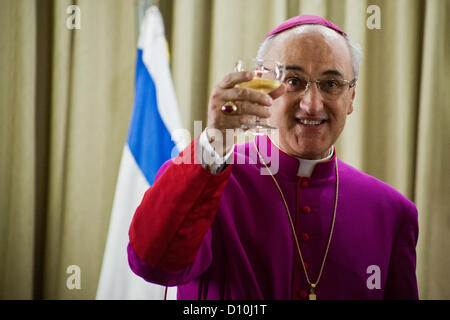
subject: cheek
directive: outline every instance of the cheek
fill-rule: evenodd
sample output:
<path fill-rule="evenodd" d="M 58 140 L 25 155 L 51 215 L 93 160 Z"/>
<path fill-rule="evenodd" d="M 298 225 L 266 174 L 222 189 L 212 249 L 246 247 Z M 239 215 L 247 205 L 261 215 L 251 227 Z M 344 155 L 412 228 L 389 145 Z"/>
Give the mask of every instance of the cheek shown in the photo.
<path fill-rule="evenodd" d="M 329 109 L 329 113 L 331 113 L 334 119 L 339 125 L 339 126 L 343 126 L 345 123 L 347 115 L 351 113 L 352 112 L 351 107 L 351 102 L 346 99 L 347 100 L 340 101 L 329 106 L 328 111 Z"/>
<path fill-rule="evenodd" d="M 331 128 L 330 128 L 333 133 L 333 135 L 340 135 L 340 134 L 344 128 L 345 125 L 348 112 L 348 107 L 347 109 L 344 105 L 340 105 L 340 106 L 332 110 L 333 116 L 333 124 Z"/>
<path fill-rule="evenodd" d="M 279 128 L 282 124 L 282 116 L 283 114 L 282 109 L 282 105 L 281 105 L 278 103 L 274 103 L 270 108 L 271 112 L 271 116 L 269 120 L 270 121 L 272 125 Z"/>
<path fill-rule="evenodd" d="M 271 108 L 272 113 L 271 120 L 272 120 L 274 124 L 276 124 L 278 128 L 282 128 L 291 127 L 293 122 L 292 120 L 295 116 L 292 111 L 290 105 L 293 105 L 288 103 L 284 97 L 280 97 L 279 99 L 275 100 L 275 101 Z"/>

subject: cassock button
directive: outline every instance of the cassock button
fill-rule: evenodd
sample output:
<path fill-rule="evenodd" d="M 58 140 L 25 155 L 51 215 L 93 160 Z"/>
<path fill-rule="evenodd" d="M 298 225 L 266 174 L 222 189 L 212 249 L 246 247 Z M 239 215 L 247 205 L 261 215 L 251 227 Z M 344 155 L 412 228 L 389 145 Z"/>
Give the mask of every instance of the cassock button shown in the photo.
<path fill-rule="evenodd" d="M 312 210 L 311 209 L 309 206 L 303 206 L 302 211 L 304 214 L 308 214 L 311 213 Z"/>
<path fill-rule="evenodd" d="M 306 299 L 306 298 L 308 294 L 306 290 L 300 290 L 299 293 L 300 298 L 305 299 Z"/>
<path fill-rule="evenodd" d="M 301 185 L 302 188 L 308 188 L 309 186 L 309 182 L 306 180 L 302 180 Z"/>
<path fill-rule="evenodd" d="M 310 236 L 306 233 L 302 233 L 301 235 L 301 239 L 304 243 L 305 242 L 310 240 Z"/>

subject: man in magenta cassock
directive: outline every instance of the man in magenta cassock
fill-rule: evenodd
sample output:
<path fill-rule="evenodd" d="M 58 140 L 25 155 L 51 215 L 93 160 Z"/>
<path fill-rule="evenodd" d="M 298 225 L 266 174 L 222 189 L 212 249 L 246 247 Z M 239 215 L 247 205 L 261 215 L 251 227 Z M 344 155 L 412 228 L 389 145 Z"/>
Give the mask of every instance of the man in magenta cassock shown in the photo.
<path fill-rule="evenodd" d="M 418 299 L 415 249 L 418 237 L 418 219 L 415 205 L 387 184 L 356 169 L 338 159 L 334 144 L 344 127 L 347 115 L 352 113 L 361 52 L 342 30 L 327 20 L 314 16 L 299 16 L 287 20 L 267 35 L 258 52 L 260 58 L 282 62 L 286 67 L 286 76 L 281 86 L 270 94 L 235 86 L 252 78 L 247 72 L 232 72 L 214 87 L 209 100 L 208 127 L 177 157 L 167 162 L 160 168 L 154 185 L 146 192 L 130 226 L 128 251 L 129 263 L 132 270 L 147 281 L 167 286 L 178 286 L 178 299 Z M 251 142 L 240 145 L 221 141 L 217 135 L 251 121 L 256 116 L 268 119 L 269 123 L 279 129 L 276 135 L 258 136 Z M 206 160 L 205 154 L 214 155 Z"/>

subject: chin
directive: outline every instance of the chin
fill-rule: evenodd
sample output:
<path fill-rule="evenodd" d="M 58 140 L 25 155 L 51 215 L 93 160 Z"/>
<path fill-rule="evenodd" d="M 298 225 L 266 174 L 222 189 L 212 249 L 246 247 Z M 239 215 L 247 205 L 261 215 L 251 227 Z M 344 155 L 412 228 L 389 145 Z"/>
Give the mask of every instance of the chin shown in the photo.
<path fill-rule="evenodd" d="M 331 145 L 325 144 L 323 142 L 311 141 L 303 141 L 299 137 L 295 145 L 291 145 L 292 151 L 293 149 L 298 158 L 299 157 L 307 159 L 320 159 L 326 156 Z"/>
<path fill-rule="evenodd" d="M 323 158 L 324 153 L 326 155 L 328 151 L 332 144 L 331 141 L 325 141 L 330 139 L 324 139 L 323 134 L 317 135 L 307 136 L 303 133 L 298 131 L 296 125 L 291 128 L 286 130 L 280 130 L 277 144 L 276 137 L 272 137 L 274 142 L 279 146 L 282 151 L 293 156 L 308 159 L 318 159 Z"/>

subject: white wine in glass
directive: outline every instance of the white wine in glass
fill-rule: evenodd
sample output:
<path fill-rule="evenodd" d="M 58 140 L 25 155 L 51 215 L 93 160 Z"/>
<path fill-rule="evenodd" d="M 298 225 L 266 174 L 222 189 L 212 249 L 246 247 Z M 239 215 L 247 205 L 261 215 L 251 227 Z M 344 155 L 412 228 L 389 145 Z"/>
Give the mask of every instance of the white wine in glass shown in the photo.
<path fill-rule="evenodd" d="M 236 86 L 248 88 L 268 94 L 281 86 L 285 76 L 285 66 L 281 63 L 276 61 L 260 59 L 252 59 L 247 61 L 239 60 L 235 66 L 235 71 L 251 71 L 253 74 L 253 79 L 249 81 L 240 83 Z M 253 123 L 241 126 L 241 129 L 248 131 L 256 135 L 266 135 L 270 130 L 275 128 L 267 124 L 266 120 L 256 117 Z"/>
<path fill-rule="evenodd" d="M 245 82 L 239 84 L 240 87 L 244 87 L 260 91 L 267 94 L 275 90 L 280 86 L 282 82 L 277 80 L 264 79 L 262 78 L 254 77 L 252 80 Z"/>

